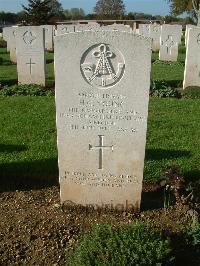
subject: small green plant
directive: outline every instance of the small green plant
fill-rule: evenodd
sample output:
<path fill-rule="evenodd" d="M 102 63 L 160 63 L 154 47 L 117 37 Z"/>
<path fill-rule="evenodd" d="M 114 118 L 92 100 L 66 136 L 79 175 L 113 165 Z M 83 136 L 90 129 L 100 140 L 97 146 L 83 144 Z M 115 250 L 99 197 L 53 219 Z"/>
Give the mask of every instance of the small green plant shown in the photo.
<path fill-rule="evenodd" d="M 200 222 L 198 222 L 194 225 L 196 226 L 191 226 L 188 228 L 186 233 L 188 242 L 197 249 L 198 252 L 200 252 Z"/>
<path fill-rule="evenodd" d="M 150 92 L 150 96 L 152 96 L 162 98 L 171 97 L 180 98 L 180 94 L 177 89 L 173 88 L 172 86 L 165 81 L 161 81 L 163 80 L 159 81 L 151 81 Z"/>
<path fill-rule="evenodd" d="M 52 96 L 53 94 L 53 92 L 39 85 L 34 85 L 34 84 L 32 85 L 16 85 L 9 87 L 3 87 L 0 91 L 0 96 Z"/>
<path fill-rule="evenodd" d="M 200 87 L 196 86 L 190 86 L 192 87 L 187 87 L 186 89 L 181 91 L 182 97 L 185 98 L 196 99 L 200 99 Z"/>
<path fill-rule="evenodd" d="M 164 187 L 164 207 L 165 209 L 169 208 L 172 204 L 173 203 L 173 199 L 174 197 L 176 204 L 181 203 L 182 199 L 181 194 L 181 190 L 183 189 L 185 182 L 183 176 L 181 175 L 181 171 L 179 167 L 175 165 L 174 166 L 168 167 L 166 168 L 164 176 L 160 183 L 161 187 Z"/>
<path fill-rule="evenodd" d="M 101 224 L 94 227 L 90 234 L 86 235 L 83 239 L 78 242 L 74 251 L 69 252 L 69 255 L 67 259 L 67 265 L 80 266 L 86 265 L 88 266 L 103 265 L 107 266 L 111 265 L 115 266 L 148 265 L 160 265 L 165 264 L 169 265 L 173 258 L 171 254 L 171 249 L 169 240 L 163 237 L 159 230 L 148 226 L 141 222 L 135 222 L 126 227 L 122 226 L 113 227 L 107 224 Z"/>

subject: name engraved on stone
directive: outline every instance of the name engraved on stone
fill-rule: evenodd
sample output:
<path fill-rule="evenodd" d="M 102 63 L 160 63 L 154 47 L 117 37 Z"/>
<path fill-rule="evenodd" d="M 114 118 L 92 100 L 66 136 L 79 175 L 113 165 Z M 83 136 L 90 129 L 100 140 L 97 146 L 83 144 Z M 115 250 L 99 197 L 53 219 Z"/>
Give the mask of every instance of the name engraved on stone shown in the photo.
<path fill-rule="evenodd" d="M 28 45 L 32 45 L 36 39 L 36 35 L 35 37 L 31 31 L 26 31 L 23 36 L 23 38 L 24 42 Z"/>
<path fill-rule="evenodd" d="M 32 73 L 32 65 L 35 65 L 37 63 L 33 63 L 31 57 L 30 60 L 27 64 L 26 62 L 26 65 L 29 65 L 30 76 Z"/>
<path fill-rule="evenodd" d="M 119 82 L 124 75 L 125 67 L 125 63 L 124 58 L 120 51 L 118 51 L 109 45 L 105 44 L 100 44 L 93 46 L 86 51 L 83 55 L 81 61 L 81 71 L 84 78 L 88 83 L 97 87 L 103 89 L 113 86 Z"/>
<path fill-rule="evenodd" d="M 111 146 L 104 146 L 104 135 L 99 135 L 99 146 L 94 146 L 90 144 L 89 145 L 89 150 L 99 150 L 99 169 L 102 170 L 103 168 L 103 151 L 104 149 L 108 149 L 112 150 L 112 153 L 114 149 L 113 145 Z"/>

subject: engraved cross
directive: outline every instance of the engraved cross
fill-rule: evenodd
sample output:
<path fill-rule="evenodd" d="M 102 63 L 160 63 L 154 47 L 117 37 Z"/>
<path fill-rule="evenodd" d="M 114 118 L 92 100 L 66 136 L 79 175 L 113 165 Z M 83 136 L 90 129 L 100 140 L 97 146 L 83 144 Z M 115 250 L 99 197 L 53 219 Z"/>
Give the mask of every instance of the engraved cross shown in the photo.
<path fill-rule="evenodd" d="M 104 146 L 104 135 L 99 135 L 99 146 L 91 146 L 93 145 L 89 144 L 89 150 L 99 150 L 99 169 L 102 170 L 103 168 L 103 150 L 105 149 L 109 149 L 113 151 L 114 149 L 113 145 L 111 146 Z"/>
<path fill-rule="evenodd" d="M 168 54 L 172 52 L 171 51 L 172 46 L 176 45 L 175 44 L 173 40 L 173 37 L 170 35 L 168 35 L 168 37 L 166 41 L 165 40 L 165 45 L 167 48 L 167 52 Z"/>
<path fill-rule="evenodd" d="M 37 63 L 33 63 L 31 57 L 30 60 L 27 64 L 26 62 L 26 65 L 29 65 L 30 69 L 30 76 L 32 73 L 32 65 L 35 65 Z"/>

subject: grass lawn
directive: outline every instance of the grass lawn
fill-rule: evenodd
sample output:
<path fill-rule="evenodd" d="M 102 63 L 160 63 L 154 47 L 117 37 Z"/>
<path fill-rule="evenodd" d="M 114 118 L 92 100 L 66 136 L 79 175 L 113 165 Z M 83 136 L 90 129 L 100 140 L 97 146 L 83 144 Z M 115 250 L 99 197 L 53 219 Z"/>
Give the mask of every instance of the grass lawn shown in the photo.
<path fill-rule="evenodd" d="M 21 184 L 36 183 L 31 180 L 37 178 L 37 184 L 57 182 L 58 173 L 57 164 L 56 136 L 55 117 L 55 110 L 54 97 L 0 97 L 0 122 L 1 126 L 0 137 L 0 174 L 4 181 L 4 189 L 10 189 L 12 185 Z M 189 179 L 198 177 L 200 173 L 199 157 L 200 151 L 199 139 L 200 125 L 200 100 L 191 100 L 161 99 L 151 98 L 150 102 L 148 126 L 147 146 L 145 164 L 145 171 L 144 175 L 146 180 L 155 180 L 161 177 L 164 168 L 175 164 L 180 166 L 185 176 Z"/>

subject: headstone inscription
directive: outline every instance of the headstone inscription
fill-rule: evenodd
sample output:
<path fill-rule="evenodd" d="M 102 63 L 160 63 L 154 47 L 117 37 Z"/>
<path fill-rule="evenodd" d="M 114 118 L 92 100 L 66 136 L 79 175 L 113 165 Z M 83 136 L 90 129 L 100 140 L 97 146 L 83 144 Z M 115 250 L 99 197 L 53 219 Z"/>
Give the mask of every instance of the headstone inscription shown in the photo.
<path fill-rule="evenodd" d="M 59 35 L 68 33 L 73 32 L 75 32 L 75 25 L 69 24 L 71 25 L 57 25 L 57 31 L 56 36 Z"/>
<path fill-rule="evenodd" d="M 43 27 L 31 26 L 26 27 L 19 27 L 17 30 L 16 40 L 17 50 L 17 60 L 18 84 L 34 84 L 45 85 L 45 52 L 44 35 L 45 33 Z"/>
<path fill-rule="evenodd" d="M 152 50 L 155 51 L 159 50 L 160 49 L 160 45 L 161 29 L 161 25 L 157 24 L 151 24 L 150 27 L 149 32 L 150 30 L 149 37 L 152 38 Z"/>
<path fill-rule="evenodd" d="M 54 26 L 52 25 L 43 25 L 40 27 L 44 28 L 45 32 L 45 49 L 49 51 L 53 51 L 53 40 L 54 30 Z"/>
<path fill-rule="evenodd" d="M 166 61 L 177 61 L 178 55 L 178 46 L 180 38 L 180 26 L 178 25 L 169 25 L 165 24 L 161 26 L 161 32 L 160 47 L 159 60 Z"/>
<path fill-rule="evenodd" d="M 95 208 L 107 208 L 117 210 L 132 211 L 140 208 L 143 174 L 148 108 L 151 60 L 151 40 L 142 36 L 120 31 L 86 31 L 84 32 L 71 33 L 55 37 L 55 72 L 56 94 L 57 132 L 59 163 L 59 174 L 61 194 L 61 202 L 67 204 L 79 204 L 85 206 L 91 206 Z"/>
<path fill-rule="evenodd" d="M 184 89 L 189 86 L 200 86 L 200 39 L 200 28 L 198 27 L 190 29 L 189 28 L 188 36 L 186 54 L 185 69 L 184 74 L 183 89 Z"/>

